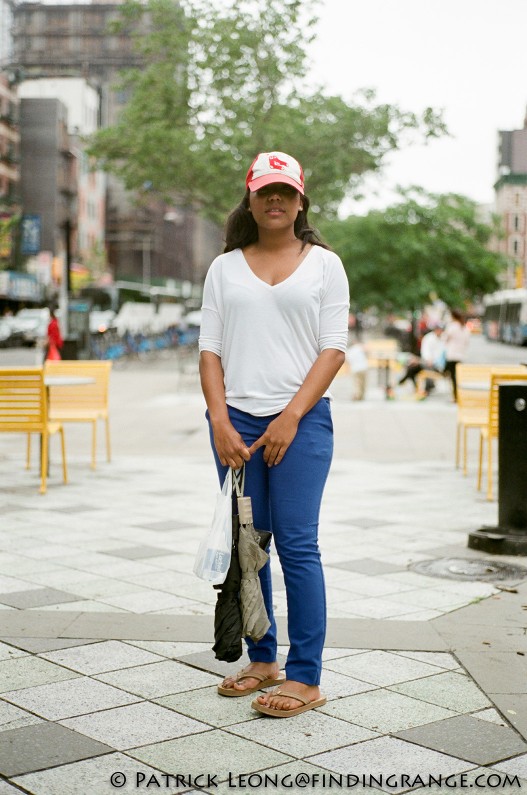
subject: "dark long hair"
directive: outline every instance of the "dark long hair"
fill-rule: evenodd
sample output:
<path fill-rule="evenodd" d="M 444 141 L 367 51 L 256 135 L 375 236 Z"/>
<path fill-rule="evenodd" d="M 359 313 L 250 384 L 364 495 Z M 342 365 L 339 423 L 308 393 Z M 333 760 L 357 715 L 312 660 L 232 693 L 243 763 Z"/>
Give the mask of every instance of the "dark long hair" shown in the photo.
<path fill-rule="evenodd" d="M 225 243 L 224 254 L 238 248 L 243 248 L 258 241 L 258 227 L 249 209 L 249 190 L 247 190 L 241 202 L 228 216 L 225 228 Z M 302 250 L 307 244 L 316 245 L 329 250 L 329 246 L 322 241 L 316 230 L 310 227 L 308 220 L 308 211 L 310 203 L 308 197 L 304 195 L 302 199 L 303 208 L 298 214 L 294 224 L 294 232 L 296 237 L 302 241 Z"/>

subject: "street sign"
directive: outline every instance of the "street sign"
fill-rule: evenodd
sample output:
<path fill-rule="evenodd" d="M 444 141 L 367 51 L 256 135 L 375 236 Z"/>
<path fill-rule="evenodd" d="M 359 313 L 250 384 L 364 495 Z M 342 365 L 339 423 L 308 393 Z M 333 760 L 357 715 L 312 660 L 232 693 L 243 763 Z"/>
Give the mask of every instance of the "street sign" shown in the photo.
<path fill-rule="evenodd" d="M 36 214 L 27 214 L 22 217 L 21 228 L 21 251 L 23 255 L 31 255 L 38 254 L 40 250 L 41 232 L 41 216 Z"/>

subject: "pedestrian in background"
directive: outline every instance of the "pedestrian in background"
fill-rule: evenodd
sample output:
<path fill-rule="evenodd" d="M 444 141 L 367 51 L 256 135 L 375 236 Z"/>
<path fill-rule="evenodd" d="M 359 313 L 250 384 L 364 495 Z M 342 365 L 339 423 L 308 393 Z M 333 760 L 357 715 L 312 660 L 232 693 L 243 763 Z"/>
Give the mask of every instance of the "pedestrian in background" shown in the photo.
<path fill-rule="evenodd" d="M 402 385 L 407 379 L 411 380 L 417 389 L 416 377 L 423 369 L 432 370 L 439 372 L 443 372 L 445 367 L 445 345 L 442 338 L 444 327 L 440 324 L 436 324 L 434 328 L 422 337 L 420 351 L 420 357 L 411 359 L 404 374 L 397 384 Z M 432 386 L 429 379 L 425 380 L 424 392 L 422 398 L 428 397 Z"/>
<path fill-rule="evenodd" d="M 341 259 L 324 244 L 308 223 L 309 200 L 305 194 L 303 169 L 293 157 L 281 152 L 259 153 L 247 173 L 245 196 L 227 220 L 225 251 L 212 264 L 205 280 L 200 341 L 200 371 L 213 452 L 221 483 L 229 467 L 238 468 L 246 461 L 245 492 L 252 500 L 255 527 L 271 531 L 283 571 L 287 595 L 289 648 L 285 678 L 281 677 L 277 660 L 277 635 L 272 603 L 271 575 L 269 562 L 259 573 L 271 628 L 257 644 L 247 638 L 250 665 L 235 677 L 226 677 L 221 687 L 222 695 L 248 695 L 269 684 L 281 683 L 277 691 L 261 694 L 251 703 L 255 710 L 277 717 L 289 717 L 326 702 L 319 689 L 326 624 L 325 588 L 318 543 L 318 527 L 320 504 L 333 452 L 333 431 L 328 388 L 345 359 L 348 329 L 349 289 Z"/>
<path fill-rule="evenodd" d="M 356 401 L 360 401 L 364 400 L 366 391 L 368 366 L 368 361 L 364 345 L 358 340 L 349 346 L 346 352 L 346 360 L 350 368 L 353 382 L 353 389 L 352 400 Z"/>
<path fill-rule="evenodd" d="M 50 318 L 47 329 L 47 343 L 46 360 L 60 360 L 61 356 L 60 351 L 63 346 L 63 340 L 60 329 L 59 323 L 54 310 L 50 307 Z"/>
<path fill-rule="evenodd" d="M 451 378 L 453 394 L 453 400 L 457 402 L 456 365 L 465 360 L 468 351 L 470 340 L 470 331 L 466 324 L 464 315 L 459 310 L 451 309 L 451 320 L 447 325 L 443 337 L 445 344 L 446 361 L 445 370 Z"/>

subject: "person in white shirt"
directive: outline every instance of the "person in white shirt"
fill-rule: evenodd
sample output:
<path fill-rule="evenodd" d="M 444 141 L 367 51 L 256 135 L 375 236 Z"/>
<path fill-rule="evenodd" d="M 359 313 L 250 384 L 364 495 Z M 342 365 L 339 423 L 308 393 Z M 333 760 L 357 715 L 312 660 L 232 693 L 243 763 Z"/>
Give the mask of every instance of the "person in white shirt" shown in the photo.
<path fill-rule="evenodd" d="M 349 289 L 341 259 L 322 242 L 308 223 L 309 200 L 304 192 L 304 176 L 300 164 L 287 153 L 277 152 L 259 153 L 247 173 L 245 196 L 227 220 L 225 252 L 211 264 L 204 286 L 200 340 L 200 374 L 210 428 L 212 447 L 221 483 L 229 467 L 238 468 L 246 461 L 246 494 L 252 498 L 255 527 L 270 531 L 281 563 L 287 592 L 289 648 L 284 679 L 279 670 L 269 562 L 259 573 L 271 628 L 257 644 L 246 638 L 251 665 L 235 677 L 227 677 L 218 690 L 221 695 L 242 696 L 257 692 L 263 686 L 280 683 L 278 691 L 258 695 L 251 705 L 256 710 L 277 717 L 289 717 L 326 703 L 319 688 L 326 620 L 324 582 L 318 544 L 318 522 L 321 499 L 332 457 L 333 441 L 329 386 L 343 363 L 347 344 Z"/>
<path fill-rule="evenodd" d="M 403 377 L 399 380 L 398 385 L 402 384 L 408 379 L 413 381 L 415 387 L 417 387 L 416 377 L 422 369 L 434 370 L 438 372 L 443 372 L 445 367 L 445 345 L 442 338 L 443 332 L 443 326 L 440 324 L 436 324 L 433 329 L 422 337 L 420 351 L 420 358 L 411 360 Z M 427 379 L 425 384 L 423 397 L 427 397 L 430 391 L 431 386 Z"/>
<path fill-rule="evenodd" d="M 467 354 L 470 341 L 470 331 L 466 325 L 464 315 L 456 309 L 451 309 L 451 320 L 447 325 L 443 337 L 445 343 L 446 355 L 446 360 L 445 371 L 449 373 L 452 382 L 453 398 L 457 403 L 456 365 L 465 360 Z"/>

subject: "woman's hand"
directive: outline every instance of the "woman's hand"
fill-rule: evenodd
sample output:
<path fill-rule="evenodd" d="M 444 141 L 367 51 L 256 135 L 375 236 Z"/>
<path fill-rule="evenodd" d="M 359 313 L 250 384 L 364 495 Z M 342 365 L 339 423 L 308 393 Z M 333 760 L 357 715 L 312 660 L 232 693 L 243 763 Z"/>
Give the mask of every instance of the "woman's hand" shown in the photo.
<path fill-rule="evenodd" d="M 253 444 L 248 450 L 251 455 L 260 447 L 265 446 L 263 457 L 268 466 L 278 465 L 282 460 L 288 448 L 296 435 L 298 428 L 298 420 L 284 412 L 269 424 L 264 434 L 258 439 Z"/>
<path fill-rule="evenodd" d="M 238 469 L 242 466 L 244 461 L 249 461 L 252 456 L 241 436 L 228 419 L 219 423 L 213 424 L 213 434 L 215 447 L 222 465 L 227 465 L 234 469 Z"/>

